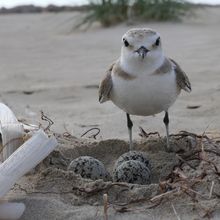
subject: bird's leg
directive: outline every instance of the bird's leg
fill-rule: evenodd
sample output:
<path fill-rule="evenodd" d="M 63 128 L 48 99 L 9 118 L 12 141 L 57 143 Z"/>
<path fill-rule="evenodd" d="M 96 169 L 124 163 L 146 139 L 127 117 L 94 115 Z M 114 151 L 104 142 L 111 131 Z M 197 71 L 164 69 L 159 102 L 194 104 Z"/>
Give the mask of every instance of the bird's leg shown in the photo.
<path fill-rule="evenodd" d="M 163 121 L 165 125 L 166 131 L 167 146 L 167 150 L 169 151 L 170 150 L 170 146 L 169 133 L 169 118 L 168 111 L 165 111 L 165 115 Z"/>
<path fill-rule="evenodd" d="M 127 118 L 127 124 L 129 136 L 129 149 L 130 151 L 133 150 L 133 146 L 132 135 L 132 130 L 133 124 L 130 118 L 130 116 L 127 112 L 126 114 Z"/>

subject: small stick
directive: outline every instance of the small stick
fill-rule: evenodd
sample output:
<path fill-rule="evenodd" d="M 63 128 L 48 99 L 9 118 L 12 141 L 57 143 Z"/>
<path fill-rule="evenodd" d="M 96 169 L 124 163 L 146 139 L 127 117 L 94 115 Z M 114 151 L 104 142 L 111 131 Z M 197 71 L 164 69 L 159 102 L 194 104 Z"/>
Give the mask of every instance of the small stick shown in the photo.
<path fill-rule="evenodd" d="M 67 126 L 64 122 L 64 126 L 63 124 L 65 131 L 63 134 L 63 137 L 68 138 L 77 138 L 71 133 L 73 132 L 70 132 L 67 128 Z"/>
<path fill-rule="evenodd" d="M 206 154 L 204 150 L 204 145 L 203 140 L 206 135 L 207 138 L 206 133 L 207 129 L 209 128 L 210 124 L 208 125 L 207 126 L 202 134 L 200 142 L 202 155 L 203 156 L 207 155 Z"/>
<path fill-rule="evenodd" d="M 179 186 L 183 189 L 189 191 L 196 194 L 205 199 L 206 199 L 208 198 L 204 195 L 203 195 L 200 193 L 190 188 L 183 186 Z"/>
<path fill-rule="evenodd" d="M 95 127 L 93 128 L 92 128 L 88 130 L 81 135 L 81 137 L 85 136 L 86 134 L 93 130 L 97 130 L 97 132 L 93 135 L 89 136 L 92 137 L 95 139 L 96 139 L 96 137 L 100 132 L 101 131 L 100 128 Z"/>
<path fill-rule="evenodd" d="M 209 195 L 209 199 L 211 199 L 213 192 L 214 185 L 214 181 L 212 181 L 212 182 Z"/>
<path fill-rule="evenodd" d="M 45 115 L 43 111 L 41 111 L 41 120 L 48 122 L 48 126 L 43 130 L 45 131 L 49 130 L 50 132 L 50 128 L 54 123 L 50 118 Z"/>
<path fill-rule="evenodd" d="M 175 189 L 170 191 L 169 191 L 156 196 L 150 199 L 151 202 L 155 202 L 154 201 L 163 197 L 169 195 L 178 191 L 179 190 Z"/>
<path fill-rule="evenodd" d="M 174 213 L 177 218 L 177 220 L 181 220 L 181 219 L 177 213 L 177 212 L 173 204 L 172 205 L 172 206 Z"/>
<path fill-rule="evenodd" d="M 160 132 L 153 132 L 147 133 L 140 125 L 139 128 L 141 133 L 139 134 L 142 138 L 143 137 L 147 138 L 152 135 L 157 135 L 160 139 L 161 137 L 159 133 Z"/>
<path fill-rule="evenodd" d="M 108 220 L 108 195 L 107 194 L 103 194 L 103 201 L 104 215 L 104 220 Z"/>
<path fill-rule="evenodd" d="M 187 161 L 183 159 L 180 155 L 176 154 L 176 156 L 180 161 L 185 163 L 191 168 L 195 170 L 197 169 L 193 166 Z"/>
<path fill-rule="evenodd" d="M 202 155 L 204 156 L 205 152 L 204 149 L 203 136 L 206 134 L 204 133 L 203 132 L 202 137 L 200 142 Z"/>
<path fill-rule="evenodd" d="M 220 152 L 218 151 L 213 150 L 209 149 L 204 149 L 205 152 L 216 154 L 218 156 L 220 156 Z M 183 156 L 186 158 L 190 157 L 194 155 L 202 152 L 200 148 L 199 150 L 196 150 L 188 155 Z"/>
<path fill-rule="evenodd" d="M 217 175 L 220 175 L 220 172 L 218 168 L 215 164 L 215 163 L 211 161 L 204 158 L 201 158 L 202 160 L 212 165 L 213 165 L 215 172 Z"/>
<path fill-rule="evenodd" d="M 187 179 L 188 178 L 184 173 L 178 166 L 173 172 L 175 174 L 179 175 L 179 177 L 183 179 Z"/>

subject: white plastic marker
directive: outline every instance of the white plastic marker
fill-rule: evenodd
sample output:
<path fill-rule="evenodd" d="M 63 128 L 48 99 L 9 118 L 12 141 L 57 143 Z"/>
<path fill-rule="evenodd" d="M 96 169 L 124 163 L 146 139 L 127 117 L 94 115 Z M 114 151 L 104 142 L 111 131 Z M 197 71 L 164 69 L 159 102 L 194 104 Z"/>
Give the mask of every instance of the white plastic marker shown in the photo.
<path fill-rule="evenodd" d="M 16 117 L 9 107 L 2 103 L 0 103 L 0 131 L 2 139 L 2 144 L 3 150 L 0 159 L 3 161 L 7 159 L 15 150 L 23 144 L 23 140 L 24 130 L 23 125 L 19 122 L 18 121 Z"/>
<path fill-rule="evenodd" d="M 43 130 L 39 130 L 28 140 L 21 146 L 6 160 L 0 165 L 0 198 L 2 198 L 11 188 L 16 182 L 22 176 L 33 168 L 52 152 L 58 144 L 56 139 L 54 136 L 48 137 Z M 24 204 L 20 203 L 0 203 L 0 219 L 18 219 L 22 214 L 25 208 Z M 10 207 L 14 206 L 13 211 L 14 209 L 15 218 L 11 218 L 13 213 L 12 214 Z M 1 209 L 4 209 L 4 212 L 1 212 Z M 7 216 L 7 218 L 4 217 Z"/>
<path fill-rule="evenodd" d="M 40 130 L 36 132 L 34 136 L 27 141 L 20 147 L 5 161 L 0 165 L 0 198 L 4 196 L 10 189 L 18 179 L 33 168 L 47 156 L 53 151 L 58 144 L 55 137 L 53 136 L 49 138 L 48 137 L 44 132 L 43 130 Z"/>
<path fill-rule="evenodd" d="M 5 219 L 10 220 L 12 220 L 19 219 L 22 215 L 25 209 L 25 205 L 22 203 L 0 203 L 0 219 L 5 220 Z"/>

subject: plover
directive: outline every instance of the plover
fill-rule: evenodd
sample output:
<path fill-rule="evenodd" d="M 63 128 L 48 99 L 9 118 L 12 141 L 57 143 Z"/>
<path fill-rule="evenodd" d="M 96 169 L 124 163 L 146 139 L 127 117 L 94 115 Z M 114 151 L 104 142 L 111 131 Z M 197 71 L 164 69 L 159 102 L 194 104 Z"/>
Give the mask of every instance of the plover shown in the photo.
<path fill-rule="evenodd" d="M 191 84 L 186 74 L 174 60 L 166 57 L 163 52 L 160 34 L 152 29 L 144 28 L 137 28 L 127 31 L 122 38 L 122 45 L 120 58 L 113 63 L 107 71 L 105 78 L 101 82 L 99 89 L 99 102 L 101 103 L 110 100 L 117 106 L 125 112 L 127 117 L 127 125 L 129 134 L 130 150 L 133 150 L 132 133 L 132 128 L 133 124 L 129 115 L 149 116 L 165 111 L 165 115 L 163 120 L 166 130 L 167 144 L 167 148 L 170 149 L 169 136 L 169 118 L 168 111 L 170 107 L 176 100 L 182 89 L 188 92 L 191 92 Z"/>

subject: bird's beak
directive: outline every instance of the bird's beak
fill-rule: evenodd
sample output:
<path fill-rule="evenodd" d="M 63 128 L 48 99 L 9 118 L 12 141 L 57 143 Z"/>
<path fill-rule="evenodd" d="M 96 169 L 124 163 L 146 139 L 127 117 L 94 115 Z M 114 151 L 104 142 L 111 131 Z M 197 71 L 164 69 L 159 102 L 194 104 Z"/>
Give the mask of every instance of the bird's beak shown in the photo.
<path fill-rule="evenodd" d="M 136 52 L 140 55 L 139 56 L 143 57 L 141 58 L 144 59 L 148 51 L 149 53 L 149 51 L 146 47 L 142 46 L 141 46 L 138 50 L 134 51 Z"/>

